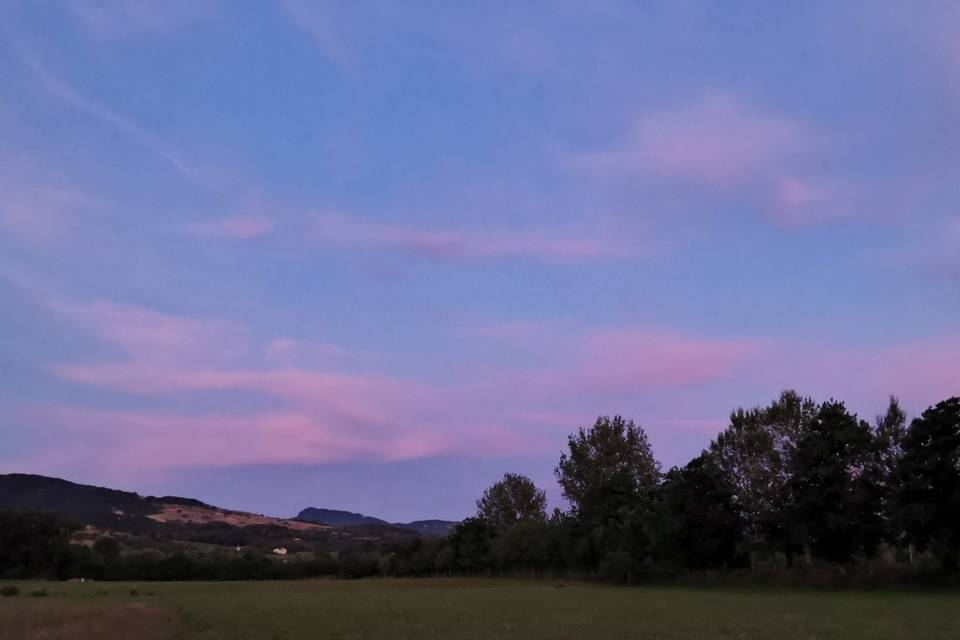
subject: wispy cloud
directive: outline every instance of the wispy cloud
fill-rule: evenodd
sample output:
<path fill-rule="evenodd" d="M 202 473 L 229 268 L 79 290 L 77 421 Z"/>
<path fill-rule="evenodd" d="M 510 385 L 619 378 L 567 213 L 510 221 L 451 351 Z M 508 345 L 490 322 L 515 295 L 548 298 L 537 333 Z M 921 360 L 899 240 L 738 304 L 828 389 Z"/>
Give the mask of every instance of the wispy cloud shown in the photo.
<path fill-rule="evenodd" d="M 621 185 L 646 184 L 664 188 L 688 202 L 686 209 L 696 208 L 697 199 L 722 197 L 748 205 L 778 226 L 790 228 L 854 217 L 883 218 L 922 198 L 923 186 L 903 176 L 887 186 L 866 185 L 825 173 L 821 162 L 834 151 L 829 135 L 803 119 L 767 112 L 726 93 L 711 93 L 695 103 L 673 109 L 638 114 L 628 132 L 604 149 L 568 154 L 564 159 L 568 167 L 580 174 Z"/>
<path fill-rule="evenodd" d="M 233 361 L 250 352 L 250 339 L 245 330 L 235 323 L 214 319 L 196 318 L 162 312 L 136 305 L 122 304 L 104 300 L 84 303 L 69 302 L 47 296 L 39 300 L 44 306 L 65 318 L 78 328 L 119 350 L 127 361 L 136 365 L 151 364 L 179 364 L 204 362 L 207 366 Z"/>
<path fill-rule="evenodd" d="M 271 218 L 264 216 L 238 216 L 193 223 L 186 227 L 187 232 L 193 235 L 204 237 L 222 238 L 243 240 L 257 238 L 268 234 L 275 228 L 276 222 Z"/>
<path fill-rule="evenodd" d="M 543 231 L 496 231 L 486 230 L 470 232 L 407 227 L 360 221 L 337 213 L 320 216 L 315 225 L 312 239 L 319 244 L 376 249 L 391 249 L 439 260 L 478 260 L 502 258 L 526 258 L 551 262 L 572 262 L 605 259 L 617 259 L 626 257 L 630 254 L 619 241 L 592 239 L 582 236 L 569 236 Z"/>
<path fill-rule="evenodd" d="M 892 394 L 897 396 L 909 407 L 920 410 L 935 402 L 960 394 L 960 334 L 953 331 L 908 339 L 873 347 L 801 343 L 786 340 L 770 353 L 771 358 L 759 363 L 753 375 L 780 382 L 780 386 L 796 386 L 820 397 L 838 397 L 849 401 L 855 406 L 869 406 Z"/>
<path fill-rule="evenodd" d="M 44 89 L 52 96 L 79 111 L 106 124 L 125 135 L 141 147 L 164 161 L 178 173 L 196 186 L 203 186 L 204 182 L 198 172 L 185 161 L 182 157 L 131 120 L 113 111 L 76 90 L 65 81 L 49 71 L 34 57 L 24 51 L 21 46 L 20 54 L 27 67 L 32 71 Z"/>
<path fill-rule="evenodd" d="M 78 225 L 78 216 L 100 211 L 110 206 L 106 202 L 77 190 L 44 185 L 34 186 L 13 183 L 0 176 L 0 232 L 11 236 L 24 245 L 37 249 L 46 249 L 52 244 L 62 242 L 72 237 Z"/>
<path fill-rule="evenodd" d="M 295 463 L 358 459 L 392 460 L 433 455 L 486 455 L 544 450 L 547 436 L 541 428 L 527 429 L 527 420 L 516 420 L 516 411 L 537 412 L 552 410 L 541 402 L 544 397 L 584 394 L 624 394 L 700 383 L 729 376 L 752 353 L 749 344 L 638 330 L 591 333 L 568 340 L 559 331 L 550 330 L 543 350 L 560 349 L 543 369 L 499 376 L 494 381 L 464 380 L 445 384 L 371 372 L 344 372 L 345 350 L 325 346 L 312 364 L 289 357 L 304 351 L 305 343 L 286 339 L 258 340 L 236 323 L 167 313 L 143 307 L 107 301 L 77 303 L 45 297 L 42 305 L 115 350 L 111 355 L 49 365 L 45 370 L 60 379 L 140 397 L 175 398 L 188 394 L 223 398 L 226 393 L 266 401 L 268 409 L 239 414 L 229 410 L 185 417 L 160 410 L 90 411 L 72 407 L 47 407 L 76 429 L 90 428 L 100 434 L 126 424 L 118 455 L 156 468 L 184 464 L 182 459 L 149 458 L 148 451 L 166 451 L 159 439 L 188 439 L 195 444 L 196 464 Z M 504 332 L 493 331 L 492 338 L 503 338 Z"/>
<path fill-rule="evenodd" d="M 173 314 L 109 301 L 81 303 L 47 300 L 44 305 L 84 332 L 115 348 L 115 354 L 49 365 L 46 370 L 59 379 L 153 400 L 146 407 L 185 396 L 259 399 L 261 408 L 236 412 L 230 406 L 183 415 L 157 408 L 115 411 L 52 404 L 33 409 L 88 441 L 99 439 L 127 465 L 161 470 L 183 464 L 315 463 L 352 460 L 393 460 L 442 455 L 491 455 L 541 453 L 555 447 L 555 439 L 606 407 L 619 406 L 627 399 L 650 401 L 662 394 L 710 392 L 727 384 L 797 386 L 816 394 L 836 391 L 861 403 L 892 391 L 917 404 L 957 391 L 960 357 L 957 336 L 942 336 L 874 349 L 832 349 L 816 344 L 801 345 L 768 339 L 699 336 L 668 330 L 629 326 L 581 332 L 523 322 L 465 332 L 510 344 L 526 337 L 530 347 L 540 351 L 537 364 L 470 372 L 444 383 L 377 372 L 345 372 L 342 367 L 349 351 L 325 346 L 311 352 L 313 362 L 289 358 L 304 351 L 307 343 L 285 339 L 258 340 L 235 322 Z M 700 403 L 684 415 L 653 416 L 653 429 L 708 434 L 722 422 L 702 419 L 728 410 L 725 397 L 721 406 Z M 192 450 L 186 458 L 175 456 L 171 442 L 190 441 Z M 83 458 L 83 451 L 61 446 L 57 455 Z"/>
<path fill-rule="evenodd" d="M 595 174 L 622 177 L 649 175 L 686 179 L 718 189 L 736 188 L 760 173 L 769 174 L 771 167 L 792 156 L 807 153 L 818 146 L 821 136 L 799 120 L 767 113 L 751 108 L 728 94 L 711 94 L 697 103 L 676 109 L 640 114 L 627 135 L 608 149 L 574 154 L 569 160 L 575 168 Z"/>
<path fill-rule="evenodd" d="M 63 6 L 80 27 L 88 33 L 96 37 L 107 38 L 133 38 L 144 34 L 155 35 L 167 33 L 180 27 L 200 21 L 212 13 L 213 3 L 206 0 L 166 0 L 159 2 L 148 0 L 102 0 L 94 2 L 86 0 L 64 0 Z"/>
<path fill-rule="evenodd" d="M 280 5 L 295 26 L 308 35 L 322 53 L 331 61 L 340 66 L 346 66 L 349 61 L 349 54 L 334 26 L 329 14 L 321 4 L 304 0 L 282 0 Z"/>
<path fill-rule="evenodd" d="M 655 387 L 681 386 L 731 378 L 750 360 L 764 350 L 764 341 L 753 339 L 698 338 L 670 332 L 628 328 L 590 333 L 584 338 L 579 348 L 582 354 L 583 364 L 572 369 L 578 372 L 576 386 L 614 392 Z"/>

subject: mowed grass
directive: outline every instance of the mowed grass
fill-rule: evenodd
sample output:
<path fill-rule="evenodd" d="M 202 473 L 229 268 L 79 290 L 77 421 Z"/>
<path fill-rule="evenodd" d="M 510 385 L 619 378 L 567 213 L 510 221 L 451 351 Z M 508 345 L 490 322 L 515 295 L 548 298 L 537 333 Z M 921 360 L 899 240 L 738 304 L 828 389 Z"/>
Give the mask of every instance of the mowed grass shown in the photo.
<path fill-rule="evenodd" d="M 131 638 L 137 640 L 247 640 L 347 638 L 548 638 L 753 639 L 776 640 L 919 638 L 925 640 L 960 638 L 960 593 L 766 591 L 605 586 L 592 584 L 479 579 L 370 579 L 355 581 L 319 580 L 293 582 L 193 583 L 23 583 L 21 592 L 45 586 L 50 596 L 0 598 L 0 638 L 60 640 Z"/>

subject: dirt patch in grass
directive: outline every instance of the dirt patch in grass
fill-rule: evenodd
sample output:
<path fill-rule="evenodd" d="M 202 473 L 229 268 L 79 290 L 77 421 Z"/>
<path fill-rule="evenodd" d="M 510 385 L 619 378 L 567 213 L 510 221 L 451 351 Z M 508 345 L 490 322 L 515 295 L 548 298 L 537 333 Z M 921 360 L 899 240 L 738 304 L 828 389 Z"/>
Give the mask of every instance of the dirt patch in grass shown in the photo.
<path fill-rule="evenodd" d="M 68 603 L 61 600 L 52 600 L 41 603 L 20 600 L 15 606 L 0 607 L 0 640 L 175 640 L 181 637 L 181 629 L 176 613 L 170 610 L 138 603 L 119 605 L 97 605 Z"/>

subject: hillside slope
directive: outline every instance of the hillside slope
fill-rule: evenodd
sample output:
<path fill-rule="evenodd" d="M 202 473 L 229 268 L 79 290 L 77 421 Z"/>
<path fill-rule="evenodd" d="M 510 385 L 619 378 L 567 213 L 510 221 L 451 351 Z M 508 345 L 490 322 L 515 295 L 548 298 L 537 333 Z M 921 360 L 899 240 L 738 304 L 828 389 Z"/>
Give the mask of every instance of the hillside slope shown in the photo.
<path fill-rule="evenodd" d="M 349 511 L 310 507 L 301 510 L 295 519 L 300 521 L 324 524 L 336 527 L 370 525 L 387 525 L 391 524 L 384 520 Z"/>
<path fill-rule="evenodd" d="M 55 514 L 74 521 L 100 529 L 134 533 L 161 532 L 172 534 L 171 528 L 183 529 L 215 524 L 236 527 L 277 527 L 291 531 L 324 530 L 330 528 L 322 524 L 301 522 L 218 508 L 195 499 L 175 496 L 142 496 L 137 493 L 75 483 L 61 479 L 29 474 L 0 474 L 0 509 L 27 509 Z"/>

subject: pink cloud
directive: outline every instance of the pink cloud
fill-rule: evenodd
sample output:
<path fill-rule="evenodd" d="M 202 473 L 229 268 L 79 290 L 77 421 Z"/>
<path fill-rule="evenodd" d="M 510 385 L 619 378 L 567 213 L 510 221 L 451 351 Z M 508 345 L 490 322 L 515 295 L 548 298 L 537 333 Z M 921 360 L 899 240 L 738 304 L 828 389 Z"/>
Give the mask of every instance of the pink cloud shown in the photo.
<path fill-rule="evenodd" d="M 63 424 L 85 432 L 92 424 L 107 437 L 115 430 L 123 430 L 121 441 L 108 443 L 111 449 L 121 449 L 121 457 L 164 469 L 175 466 L 283 463 L 320 463 L 349 460 L 394 460 L 443 455 L 514 455 L 522 451 L 541 450 L 546 444 L 542 436 L 515 429 L 496 419 L 465 421 L 456 394 L 447 394 L 443 388 L 381 376 L 360 376 L 297 370 L 265 370 L 196 371 L 120 364 L 112 365 L 58 365 L 50 370 L 65 379 L 120 391 L 161 396 L 179 392 L 233 391 L 247 395 L 255 393 L 277 400 L 278 409 L 259 415 L 180 416 L 161 412 L 96 412 L 89 420 L 83 410 L 63 409 Z M 177 456 L 175 451 L 189 440 L 191 453 Z"/>
<path fill-rule="evenodd" d="M 888 393 L 896 393 L 913 407 L 960 392 L 960 336 L 942 336 L 884 347 L 835 349 L 816 344 L 801 345 L 771 340 L 706 337 L 640 327 L 574 333 L 532 322 L 482 328 L 479 333 L 512 344 L 518 340 L 535 354 L 536 367 L 499 365 L 490 370 L 463 370 L 462 376 L 428 380 L 377 373 L 348 373 L 336 370 L 337 359 L 324 360 L 322 369 L 289 365 L 284 359 L 302 344 L 282 338 L 259 343 L 234 323 L 182 317 L 129 305 L 100 302 L 85 304 L 47 303 L 80 329 L 114 346 L 119 353 L 111 359 L 49 365 L 48 371 L 61 379 L 151 399 L 151 407 L 192 394 L 224 407 L 189 416 L 161 409 L 92 412 L 76 407 L 47 407 L 46 424 L 81 443 L 77 448 L 61 447 L 50 455 L 78 460 L 103 453 L 82 448 L 93 442 L 132 466 L 161 469 L 177 466 L 268 463 L 319 463 L 360 459 L 387 460 L 446 455 L 513 455 L 554 451 L 566 433 L 593 420 L 596 414 L 647 407 L 635 416 L 660 434 L 710 435 L 723 426 L 723 421 L 702 418 L 721 414 L 750 397 L 733 397 L 730 390 L 755 388 L 771 394 L 790 386 L 823 399 L 827 394 L 851 400 L 852 407 L 881 405 Z M 669 413 L 686 393 L 699 396 L 678 415 Z M 236 411 L 228 399 L 242 397 L 259 409 Z M 186 441 L 191 451 L 177 456 Z M 654 409 L 657 399 L 670 398 Z"/>
<path fill-rule="evenodd" d="M 302 444 L 316 440 L 315 447 L 291 445 L 291 449 L 316 462 L 346 455 L 387 459 L 394 456 L 423 455 L 456 446 L 442 417 L 446 411 L 437 388 L 385 375 L 344 373 L 293 368 L 262 368 L 256 366 L 261 356 L 285 361 L 291 349 L 299 351 L 303 343 L 271 339 L 261 349 L 247 332 L 231 322 L 183 317 L 134 306 L 105 302 L 78 304 L 47 301 L 46 306 L 72 322 L 76 327 L 116 348 L 119 355 L 107 360 L 49 365 L 46 370 L 62 379 L 130 394 L 167 397 L 177 394 L 232 393 L 266 399 L 278 408 L 255 419 L 247 415 L 191 419 L 145 413 L 132 416 L 123 415 L 119 419 L 137 418 L 150 436 L 155 425 L 169 424 L 171 429 L 208 428 L 219 438 L 224 425 L 233 424 L 248 437 L 236 439 L 237 446 L 245 450 L 266 436 L 260 432 L 275 431 L 282 441 Z M 277 452 L 279 445 L 264 450 Z M 256 456 L 254 447 L 248 455 Z"/>
<path fill-rule="evenodd" d="M 391 414 L 402 408 L 409 413 L 416 407 L 431 407 L 430 390 L 422 385 L 384 376 L 346 374 L 300 369 L 257 368 L 265 357 L 272 367 L 291 357 L 291 351 L 302 351 L 304 343 L 287 340 L 270 340 L 261 345 L 240 325 L 222 320 L 185 317 L 136 306 L 103 301 L 82 304 L 45 300 L 44 304 L 82 330 L 116 349 L 120 356 L 100 361 L 50 365 L 49 370 L 58 376 L 78 382 L 146 395 L 161 395 L 185 391 L 235 391 L 260 394 L 347 419 L 372 425 L 391 422 Z M 350 352 L 327 345 L 308 345 L 315 349 L 345 357 Z"/>
<path fill-rule="evenodd" d="M 567 166 L 593 177 L 611 179 L 630 185 L 637 178 L 646 178 L 653 184 L 677 187 L 680 201 L 690 197 L 691 187 L 703 189 L 711 196 L 733 197 L 745 203 L 778 226 L 792 228 L 853 217 L 894 218 L 916 207 L 931 190 L 931 182 L 920 177 L 902 176 L 889 185 L 866 184 L 825 174 L 819 161 L 835 150 L 823 133 L 803 120 L 759 111 L 728 94 L 711 94 L 695 104 L 671 110 L 646 113 L 638 116 L 628 134 L 610 148 L 568 155 Z M 703 208 L 696 198 L 704 196 L 694 189 L 692 209 Z"/>
<path fill-rule="evenodd" d="M 639 115 L 626 139 L 611 149 L 579 154 L 571 158 L 572 166 L 591 173 L 624 176 L 649 174 L 672 178 L 688 179 L 715 188 L 737 187 L 761 174 L 768 174 L 772 165 L 779 164 L 789 158 L 807 153 L 819 145 L 821 137 L 807 125 L 794 119 L 765 113 L 748 107 L 729 95 L 713 94 L 688 107 Z"/>
<path fill-rule="evenodd" d="M 526 413 L 538 413 L 543 405 L 564 406 L 578 400 L 607 403 L 611 397 L 624 398 L 671 389 L 683 389 L 705 384 L 729 381 L 748 371 L 750 363 L 764 356 L 773 345 L 766 340 L 701 338 L 668 331 L 632 327 L 570 335 L 557 332 L 544 335 L 542 340 L 522 342 L 524 346 L 532 350 L 538 365 L 516 369 L 474 372 L 475 382 L 466 384 L 466 394 L 479 401 Z"/>
<path fill-rule="evenodd" d="M 796 175 L 784 175 L 777 179 L 774 193 L 766 200 L 765 207 L 772 220 L 785 227 L 796 227 L 834 220 L 866 215 L 877 217 L 878 211 L 883 211 L 886 207 L 870 201 L 850 186 L 833 179 L 800 177 Z M 892 195 L 888 193 L 883 195 L 889 199 Z M 900 200 L 903 196 L 897 196 L 894 200 Z M 893 203 L 888 201 L 887 206 Z"/>
<path fill-rule="evenodd" d="M 188 227 L 188 231 L 196 236 L 245 240 L 263 236 L 271 232 L 275 226 L 275 221 L 265 216 L 238 216 L 192 224 Z"/>
<path fill-rule="evenodd" d="M 822 200 L 825 196 L 824 189 L 820 185 L 809 182 L 793 176 L 785 176 L 779 180 L 779 193 L 781 202 L 788 207 L 809 205 Z"/>
<path fill-rule="evenodd" d="M 79 224 L 79 218 L 107 207 L 108 203 L 76 190 L 45 186 L 26 187 L 2 184 L 3 197 L 0 201 L 0 232 L 8 234 L 27 246 L 43 249 L 73 237 Z"/>
<path fill-rule="evenodd" d="M 462 259 L 473 260 L 520 257 L 556 262 L 565 262 L 627 257 L 628 253 L 625 247 L 616 242 L 590 239 L 579 236 L 560 236 L 538 231 L 482 231 L 468 232 L 409 228 L 392 225 L 359 221 L 340 215 L 323 215 L 315 226 L 313 238 L 318 243 L 354 247 L 392 249 L 432 258 L 447 260 Z"/>
<path fill-rule="evenodd" d="M 226 466 L 252 464 L 315 464 L 362 458 L 378 460 L 400 460 L 435 454 L 441 445 L 430 431 L 414 429 L 389 433 L 374 433 L 351 430 L 318 416 L 292 411 L 259 414 L 186 416 L 161 412 L 103 411 L 67 406 L 32 407 L 27 413 L 32 420 L 81 436 L 90 449 L 63 447 L 36 457 L 34 469 L 65 466 L 78 467 L 85 461 L 97 459 L 131 472 L 198 466 Z M 111 455 L 103 456 L 104 447 L 109 447 Z"/>
<path fill-rule="evenodd" d="M 751 353 L 751 345 L 719 340 L 695 339 L 663 332 L 627 330 L 587 334 L 567 344 L 564 335 L 543 326 L 541 350 L 563 350 L 539 369 L 516 374 L 504 373 L 478 387 L 475 380 L 439 384 L 384 375 L 255 365 L 259 353 L 284 358 L 302 345 L 288 340 L 270 340 L 262 348 L 251 345 L 252 337 L 231 322 L 181 317 L 135 306 L 104 302 L 73 304 L 60 302 L 47 305 L 88 333 L 116 347 L 120 355 L 111 360 L 50 365 L 48 371 L 61 379 L 129 394 L 167 398 L 187 394 L 236 394 L 241 397 L 270 400 L 266 413 L 201 416 L 180 416 L 159 411 L 101 412 L 89 420 L 83 412 L 72 416 L 75 429 L 95 422 L 104 434 L 124 424 L 131 441 L 115 444 L 136 460 L 174 450 L 159 440 L 190 441 L 196 464 L 267 462 L 320 462 L 355 458 L 386 459 L 432 455 L 491 455 L 543 450 L 551 446 L 551 431 L 576 422 L 553 409 L 553 427 L 540 426 L 549 400 L 565 400 L 579 394 L 625 394 L 688 385 L 726 377 Z M 494 329 L 494 337 L 501 339 L 503 332 Z M 572 414 L 579 421 L 583 408 Z"/>
<path fill-rule="evenodd" d="M 960 333 L 948 333 L 873 348 L 829 347 L 822 345 L 784 345 L 775 361 L 766 363 L 764 369 L 772 377 L 771 369 L 780 368 L 775 376 L 824 397 L 831 396 L 849 400 L 860 406 L 868 406 L 881 403 L 890 394 L 896 395 L 909 406 L 918 410 L 951 396 L 960 395 Z"/>
<path fill-rule="evenodd" d="M 46 306 L 69 320 L 81 329 L 123 352 L 131 364 L 198 362 L 232 362 L 250 350 L 249 339 L 244 330 L 236 324 L 225 321 L 186 317 L 160 312 L 143 307 L 103 301 L 80 304 L 55 300 L 44 300 Z"/>
<path fill-rule="evenodd" d="M 733 376 L 749 358 L 758 354 L 763 349 L 759 341 L 696 338 L 667 332 L 638 329 L 624 329 L 594 333 L 587 336 L 580 346 L 582 360 L 577 386 L 612 392 L 654 387 L 680 386 L 724 379 Z"/>

